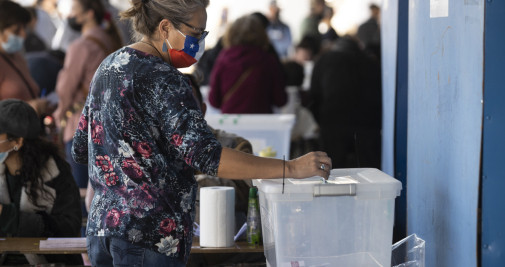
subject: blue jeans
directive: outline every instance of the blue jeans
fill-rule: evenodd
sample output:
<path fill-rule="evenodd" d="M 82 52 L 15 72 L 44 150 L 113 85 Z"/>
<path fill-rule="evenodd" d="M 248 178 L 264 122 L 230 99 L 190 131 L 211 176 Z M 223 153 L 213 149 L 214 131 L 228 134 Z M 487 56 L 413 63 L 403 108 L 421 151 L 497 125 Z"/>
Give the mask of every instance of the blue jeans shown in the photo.
<path fill-rule="evenodd" d="M 175 258 L 169 257 L 165 255 L 139 246 L 118 238 L 110 237 L 87 236 L 87 249 L 90 262 L 94 266 L 156 266 L 179 267 L 184 267 L 185 263 Z"/>

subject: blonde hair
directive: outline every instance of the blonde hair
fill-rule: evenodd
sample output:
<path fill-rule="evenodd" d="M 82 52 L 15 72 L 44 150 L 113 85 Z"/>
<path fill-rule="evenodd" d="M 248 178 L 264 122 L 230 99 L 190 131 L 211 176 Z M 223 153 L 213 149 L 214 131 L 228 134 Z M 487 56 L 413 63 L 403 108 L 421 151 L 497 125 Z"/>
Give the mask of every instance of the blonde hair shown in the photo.
<path fill-rule="evenodd" d="M 137 38 L 142 37 L 138 35 L 152 36 L 157 28 L 161 20 L 168 19 L 177 29 L 182 22 L 187 22 L 191 19 L 190 15 L 200 8 L 205 8 L 209 5 L 209 0 L 132 0 L 132 8 L 120 13 L 121 19 L 129 19 L 132 21 L 133 29 L 137 34 Z"/>
<path fill-rule="evenodd" d="M 269 44 L 269 40 L 264 27 L 260 20 L 256 17 L 251 15 L 247 15 L 239 18 L 228 28 L 223 37 L 223 44 L 224 48 L 228 48 L 233 46 L 242 45 L 249 45 L 258 46 L 267 51 Z"/>

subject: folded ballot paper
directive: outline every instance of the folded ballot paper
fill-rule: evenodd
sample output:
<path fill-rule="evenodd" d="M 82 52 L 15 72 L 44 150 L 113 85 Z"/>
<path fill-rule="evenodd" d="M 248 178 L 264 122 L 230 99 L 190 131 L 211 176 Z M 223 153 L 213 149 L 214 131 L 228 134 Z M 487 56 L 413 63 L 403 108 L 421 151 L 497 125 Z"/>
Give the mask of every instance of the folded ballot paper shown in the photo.
<path fill-rule="evenodd" d="M 46 240 L 41 240 L 39 246 L 40 249 L 45 249 L 66 248 L 86 248 L 86 240 L 85 236 L 80 238 L 49 238 Z"/>

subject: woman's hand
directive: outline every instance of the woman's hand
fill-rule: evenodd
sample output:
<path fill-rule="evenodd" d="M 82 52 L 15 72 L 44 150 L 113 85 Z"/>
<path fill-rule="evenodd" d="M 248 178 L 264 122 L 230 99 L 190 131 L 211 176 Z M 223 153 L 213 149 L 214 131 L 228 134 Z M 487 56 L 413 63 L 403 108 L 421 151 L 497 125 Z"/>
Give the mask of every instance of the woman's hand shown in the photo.
<path fill-rule="evenodd" d="M 286 162 L 286 166 L 287 170 L 286 177 L 299 178 L 305 178 L 313 176 L 320 176 L 328 179 L 330 172 L 332 168 L 331 160 L 325 152 L 311 152 L 295 159 Z"/>
<path fill-rule="evenodd" d="M 314 176 L 320 176 L 328 179 L 331 168 L 331 160 L 325 152 L 312 152 L 293 160 L 284 162 L 278 159 L 266 158 L 259 157 L 224 147 L 222 151 L 218 172 L 218 177 L 228 179 L 263 179 L 282 178 L 283 176 L 287 178 L 306 178 Z"/>

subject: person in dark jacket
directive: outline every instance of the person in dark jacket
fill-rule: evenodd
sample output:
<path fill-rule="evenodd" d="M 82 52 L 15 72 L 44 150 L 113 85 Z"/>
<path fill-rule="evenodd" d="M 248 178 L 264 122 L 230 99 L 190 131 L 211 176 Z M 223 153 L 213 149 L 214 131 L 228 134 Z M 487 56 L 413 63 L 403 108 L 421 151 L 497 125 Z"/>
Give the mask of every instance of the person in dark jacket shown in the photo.
<path fill-rule="evenodd" d="M 310 96 L 312 101 L 310 108 L 320 128 L 320 139 L 322 148 L 331 156 L 334 168 L 371 167 L 380 168 L 381 142 L 380 134 L 381 130 L 382 107 L 380 73 L 380 67 L 376 59 L 368 55 L 361 49 L 356 41 L 350 37 L 346 36 L 338 39 L 334 49 L 323 54 L 316 63 L 312 74 Z"/>
<path fill-rule="evenodd" d="M 0 237 L 77 237 L 82 222 L 79 191 L 70 171 L 70 167 L 60 155 L 57 146 L 39 137 L 40 129 L 40 121 L 34 109 L 28 104 L 20 100 L 8 99 L 0 102 Z M 68 264 L 82 264 L 81 255 L 47 255 L 45 259 L 41 256 L 27 256 L 28 263 L 33 264 L 48 262 L 64 262 Z"/>
<path fill-rule="evenodd" d="M 381 42 L 380 35 L 380 7 L 374 4 L 369 5 L 371 15 L 369 19 L 359 26 L 357 33 L 357 37 L 358 37 L 365 50 L 373 54 L 376 58 L 380 60 L 381 56 L 381 51 L 380 47 Z"/>

